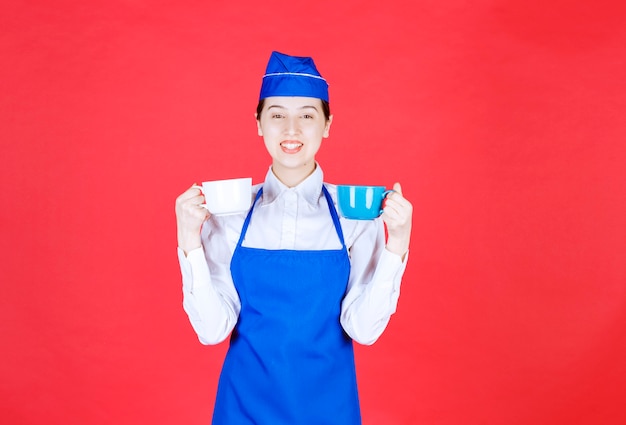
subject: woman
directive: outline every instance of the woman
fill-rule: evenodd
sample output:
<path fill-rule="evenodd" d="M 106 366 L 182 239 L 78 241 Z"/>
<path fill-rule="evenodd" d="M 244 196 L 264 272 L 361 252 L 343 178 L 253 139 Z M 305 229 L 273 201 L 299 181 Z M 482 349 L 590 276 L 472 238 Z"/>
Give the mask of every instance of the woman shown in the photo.
<path fill-rule="evenodd" d="M 253 204 L 247 214 L 214 217 L 203 207 L 204 197 L 195 185 L 178 197 L 176 203 L 179 260 L 183 279 L 184 307 L 201 342 L 205 344 L 217 344 L 232 335 L 220 378 L 213 419 L 213 424 L 361 424 L 356 381 L 352 340 L 371 345 L 381 335 L 396 307 L 401 279 L 406 265 L 411 229 L 412 205 L 403 196 L 399 183 L 387 198 L 381 218 L 370 221 L 339 219 L 335 206 L 336 187 L 323 182 L 323 172 L 315 158 L 323 139 L 328 137 L 332 121 L 328 104 L 328 85 L 318 72 L 312 59 L 272 52 L 264 77 L 256 117 L 258 130 L 273 161 L 264 183 L 253 188 Z M 388 228 L 386 243 L 384 225 Z"/>

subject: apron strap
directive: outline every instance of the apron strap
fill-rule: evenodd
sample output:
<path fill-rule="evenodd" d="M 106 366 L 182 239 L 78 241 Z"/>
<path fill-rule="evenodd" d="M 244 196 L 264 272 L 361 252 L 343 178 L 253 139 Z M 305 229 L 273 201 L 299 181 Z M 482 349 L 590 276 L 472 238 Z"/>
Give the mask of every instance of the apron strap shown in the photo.
<path fill-rule="evenodd" d="M 261 196 L 263 191 L 263 190 L 262 186 L 257 193 L 254 201 L 247 215 L 243 225 L 239 240 L 237 246 L 238 248 L 242 246 L 242 243 L 245 237 L 246 232 L 247 234 L 247 229 L 249 225 L 251 217 L 254 207 Z"/>
<path fill-rule="evenodd" d="M 331 196 L 324 184 L 322 190 L 326 198 L 336 231 L 338 235 L 343 248 L 346 249 L 345 244 L 344 237 L 341 226 L 340 221 Z"/>

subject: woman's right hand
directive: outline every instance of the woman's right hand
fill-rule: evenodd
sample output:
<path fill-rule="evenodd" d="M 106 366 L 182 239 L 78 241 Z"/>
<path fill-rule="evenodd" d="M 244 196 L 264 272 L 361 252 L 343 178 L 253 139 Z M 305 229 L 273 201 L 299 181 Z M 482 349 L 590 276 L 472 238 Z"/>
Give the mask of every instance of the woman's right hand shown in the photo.
<path fill-rule="evenodd" d="M 202 246 L 201 243 L 200 232 L 202 225 L 210 216 L 209 211 L 201 205 L 204 203 L 204 197 L 199 187 L 194 184 L 176 199 L 175 210 L 176 214 L 178 246 L 184 251 L 186 256 L 191 251 Z"/>

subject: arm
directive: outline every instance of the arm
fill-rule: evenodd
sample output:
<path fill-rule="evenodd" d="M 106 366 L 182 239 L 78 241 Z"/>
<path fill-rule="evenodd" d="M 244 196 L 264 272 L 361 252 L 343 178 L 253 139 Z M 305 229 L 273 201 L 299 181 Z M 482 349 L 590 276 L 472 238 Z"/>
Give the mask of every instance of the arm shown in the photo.
<path fill-rule="evenodd" d="M 369 222 L 360 223 L 355 229 L 354 239 L 350 246 L 351 270 L 347 292 L 342 304 L 341 322 L 344 329 L 354 340 L 362 344 L 371 345 L 381 336 L 396 308 L 400 291 L 401 280 L 406 267 L 411 228 L 412 206 L 402 195 L 400 185 L 396 184 L 392 193 L 386 203 L 382 219 L 387 226 L 388 234 L 387 244 L 385 246 L 383 222 L 379 219 Z"/>
<path fill-rule="evenodd" d="M 240 303 L 230 273 L 229 266 L 233 248 L 229 246 L 227 235 L 223 228 L 216 225 L 215 220 L 211 220 L 207 210 L 199 206 L 204 200 L 199 190 L 192 187 L 180 196 L 176 202 L 177 229 L 179 246 L 178 255 L 183 284 L 183 307 L 200 341 L 204 344 L 217 344 L 224 340 L 232 330 L 237 320 L 240 308 Z"/>

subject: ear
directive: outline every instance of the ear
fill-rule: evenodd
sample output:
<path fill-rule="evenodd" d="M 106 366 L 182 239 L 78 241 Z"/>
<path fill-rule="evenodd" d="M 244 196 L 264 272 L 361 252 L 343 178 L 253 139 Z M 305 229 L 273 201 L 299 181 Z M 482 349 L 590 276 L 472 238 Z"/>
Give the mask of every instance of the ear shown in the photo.
<path fill-rule="evenodd" d="M 255 113 L 255 117 L 257 125 L 257 130 L 258 136 L 263 136 L 260 120 L 258 119 L 258 115 L 259 114 Z"/>
<path fill-rule="evenodd" d="M 324 138 L 328 138 L 329 136 L 330 128 L 332 123 L 333 117 L 333 115 L 331 114 L 326 122 L 326 123 L 323 135 Z"/>

